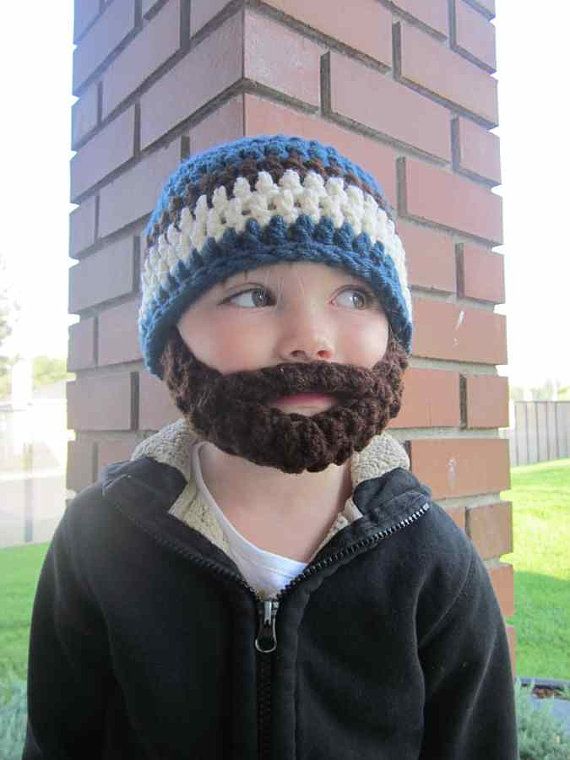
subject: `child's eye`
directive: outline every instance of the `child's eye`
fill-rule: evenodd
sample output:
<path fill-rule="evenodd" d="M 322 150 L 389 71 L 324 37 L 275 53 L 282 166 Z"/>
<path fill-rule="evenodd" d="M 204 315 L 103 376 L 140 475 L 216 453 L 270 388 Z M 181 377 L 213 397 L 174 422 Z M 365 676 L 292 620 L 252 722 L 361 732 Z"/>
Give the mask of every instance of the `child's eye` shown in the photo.
<path fill-rule="evenodd" d="M 378 300 L 373 294 L 366 290 L 359 288 L 350 287 L 343 290 L 337 297 L 338 298 L 349 294 L 348 304 L 359 310 L 378 304 Z"/>
<path fill-rule="evenodd" d="M 265 288 L 259 287 L 255 287 L 235 294 L 225 299 L 224 303 L 232 303 L 243 308 L 249 308 L 253 305 L 254 308 L 268 306 L 270 298 L 269 293 Z M 241 298 L 241 302 L 237 301 Z"/>

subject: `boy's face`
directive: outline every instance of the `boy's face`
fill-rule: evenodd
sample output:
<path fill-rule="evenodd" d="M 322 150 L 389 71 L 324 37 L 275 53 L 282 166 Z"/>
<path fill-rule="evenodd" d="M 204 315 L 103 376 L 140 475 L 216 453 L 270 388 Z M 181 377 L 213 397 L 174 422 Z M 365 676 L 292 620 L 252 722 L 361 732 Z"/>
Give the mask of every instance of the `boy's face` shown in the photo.
<path fill-rule="evenodd" d="M 316 263 L 294 262 L 276 264 L 241 273 L 210 289 L 184 313 L 177 325 L 180 335 L 190 350 L 199 360 L 225 374 L 246 370 L 254 370 L 292 362 L 328 361 L 370 369 L 385 355 L 389 336 L 388 320 L 379 301 L 366 282 L 343 270 Z M 335 404 L 333 397 L 312 395 L 306 398 L 275 401 L 273 405 L 282 411 L 312 414 L 326 410 Z"/>

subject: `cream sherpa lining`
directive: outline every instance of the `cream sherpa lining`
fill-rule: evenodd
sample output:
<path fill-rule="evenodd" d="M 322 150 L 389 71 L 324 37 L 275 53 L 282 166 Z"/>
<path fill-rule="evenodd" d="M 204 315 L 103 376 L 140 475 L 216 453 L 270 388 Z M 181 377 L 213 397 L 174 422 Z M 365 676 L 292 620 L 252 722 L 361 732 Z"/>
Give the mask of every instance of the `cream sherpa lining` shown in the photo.
<path fill-rule="evenodd" d="M 193 476 L 191 464 L 191 447 L 199 440 L 188 424 L 186 418 L 181 418 L 140 443 L 133 452 L 131 460 L 143 457 L 149 457 L 157 461 L 177 468 L 187 480 L 187 484 L 168 512 L 202 534 L 230 557 L 229 545 L 217 518 L 199 492 Z M 353 455 L 351 462 L 351 476 L 354 490 L 361 482 L 378 477 L 389 471 L 398 467 L 409 469 L 410 464 L 408 456 L 400 443 L 385 432 L 374 437 L 362 451 Z M 315 553 L 316 554 L 338 531 L 363 516 L 351 496 L 347 501 Z"/>

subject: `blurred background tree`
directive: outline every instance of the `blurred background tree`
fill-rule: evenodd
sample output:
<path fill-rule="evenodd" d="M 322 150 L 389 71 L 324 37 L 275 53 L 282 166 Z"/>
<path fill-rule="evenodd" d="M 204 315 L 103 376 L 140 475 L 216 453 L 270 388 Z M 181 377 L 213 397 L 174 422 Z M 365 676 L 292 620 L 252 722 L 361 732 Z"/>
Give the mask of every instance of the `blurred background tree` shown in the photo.
<path fill-rule="evenodd" d="M 570 386 L 565 386 L 558 380 L 547 379 L 541 386 L 526 387 L 515 385 L 509 385 L 509 393 L 511 401 L 542 401 L 546 400 L 551 401 L 570 401 Z"/>
<path fill-rule="evenodd" d="M 5 354 L 5 342 L 12 334 L 20 309 L 19 304 L 12 298 L 7 284 L 8 280 L 5 263 L 0 253 L 0 400 L 6 400 L 11 394 L 11 369 L 20 357 L 17 353 L 11 356 Z M 75 374 L 67 372 L 66 361 L 65 357 L 57 357 L 41 355 L 32 358 L 33 389 L 63 380 L 73 379 Z"/>
<path fill-rule="evenodd" d="M 6 340 L 11 334 L 17 311 L 19 310 L 18 305 L 10 298 L 7 286 L 6 265 L 0 253 L 0 398 L 8 394 L 10 390 L 10 369 L 13 359 L 5 355 L 4 350 L 4 345 Z"/>
<path fill-rule="evenodd" d="M 72 373 L 68 373 L 66 367 L 67 363 L 65 358 L 59 357 L 52 357 L 44 355 L 33 357 L 33 389 L 62 380 L 72 379 L 76 376 Z"/>

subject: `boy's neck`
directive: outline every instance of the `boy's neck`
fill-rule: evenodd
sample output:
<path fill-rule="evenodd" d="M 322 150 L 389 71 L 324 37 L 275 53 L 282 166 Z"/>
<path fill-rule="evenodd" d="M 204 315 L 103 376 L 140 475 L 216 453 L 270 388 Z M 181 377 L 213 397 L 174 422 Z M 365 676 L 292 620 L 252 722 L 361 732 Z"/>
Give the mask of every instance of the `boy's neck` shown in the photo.
<path fill-rule="evenodd" d="M 340 466 L 332 465 L 318 473 L 305 472 L 298 474 L 291 474 L 269 467 L 257 465 L 244 458 L 227 454 L 208 441 L 201 449 L 200 458 L 204 480 L 220 493 L 226 493 L 232 502 L 238 500 L 244 506 L 248 506 L 253 509 L 287 514 L 294 510 L 306 511 L 307 504 L 336 502 L 340 511 L 352 492 L 352 483 L 350 475 L 350 460 Z"/>
<path fill-rule="evenodd" d="M 273 468 L 256 465 L 248 460 L 225 453 L 208 441 L 200 450 L 200 461 L 203 479 L 215 500 L 230 520 L 243 524 L 250 519 L 258 524 L 281 526 L 285 529 L 290 526 L 302 524 L 310 535 L 326 532 L 353 492 L 350 470 L 350 460 L 340 466 L 332 464 L 327 469 L 317 473 L 305 472 L 298 474 L 289 474 Z"/>

